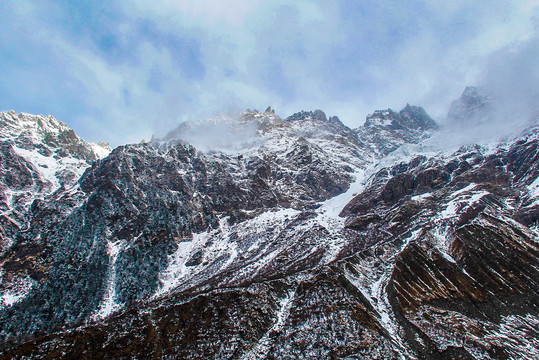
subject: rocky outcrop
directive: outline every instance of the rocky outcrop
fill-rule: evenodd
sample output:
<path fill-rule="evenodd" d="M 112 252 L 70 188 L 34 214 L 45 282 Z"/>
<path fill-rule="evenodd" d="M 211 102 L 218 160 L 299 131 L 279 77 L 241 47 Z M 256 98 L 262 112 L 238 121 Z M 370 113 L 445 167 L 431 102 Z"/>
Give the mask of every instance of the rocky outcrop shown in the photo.
<path fill-rule="evenodd" d="M 112 150 L 107 143 L 101 142 L 97 144 L 90 143 L 76 135 L 74 131 L 65 124 L 58 121 L 52 116 L 32 115 L 23 113 L 17 114 L 12 111 L 6 113 L 0 113 L 0 127 L 2 131 L 1 140 L 5 141 L 10 140 L 19 148 L 31 151 L 36 151 L 41 155 L 45 157 L 53 157 L 57 160 L 61 158 L 69 157 L 81 160 L 89 164 L 96 160 L 104 157 Z"/>
<path fill-rule="evenodd" d="M 533 358 L 538 352 L 532 340 L 538 323 L 537 268 L 539 257 L 536 224 L 518 222 L 521 213 L 536 201 L 529 191 L 535 175 L 523 178 L 519 169 L 526 169 L 526 173 L 535 174 L 536 136 L 520 139 L 507 148 L 501 145 L 494 153 L 485 154 L 480 147 L 463 148 L 448 157 L 432 158 L 419 157 L 409 162 L 381 170 L 372 177 L 371 185 L 344 208 L 343 214 L 348 216 L 347 227 L 362 234 L 361 238 L 374 243 L 370 250 L 357 253 L 357 246 L 352 241 L 344 251 L 354 256 L 341 262 L 352 279 L 367 293 L 371 293 L 373 305 L 380 314 L 388 313 L 387 325 L 421 358 Z M 521 154 L 522 167 L 514 165 L 515 153 Z"/>

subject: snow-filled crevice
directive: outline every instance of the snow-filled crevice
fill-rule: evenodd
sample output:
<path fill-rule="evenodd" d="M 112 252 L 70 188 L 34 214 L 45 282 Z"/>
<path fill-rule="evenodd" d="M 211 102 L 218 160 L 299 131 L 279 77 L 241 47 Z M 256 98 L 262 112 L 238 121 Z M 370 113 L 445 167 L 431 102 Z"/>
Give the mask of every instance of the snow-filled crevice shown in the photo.
<path fill-rule="evenodd" d="M 116 283 L 116 263 L 119 254 L 125 245 L 120 240 L 113 242 L 107 239 L 107 251 L 109 258 L 109 267 L 106 282 L 106 288 L 103 300 L 97 312 L 92 317 L 93 320 L 97 320 L 106 318 L 113 312 L 121 308 L 121 304 L 116 303 L 116 291 L 115 287 Z"/>
<path fill-rule="evenodd" d="M 402 240 L 402 245 L 388 250 L 384 256 L 383 266 L 374 266 L 371 260 L 360 261 L 355 264 L 351 264 L 353 271 L 351 271 L 345 267 L 344 274 L 348 281 L 362 293 L 364 297 L 376 311 L 375 315 L 381 325 L 391 337 L 396 347 L 403 353 L 410 355 L 411 351 L 407 346 L 402 336 L 399 325 L 389 301 L 386 287 L 390 280 L 391 275 L 395 266 L 398 255 L 411 243 L 418 240 L 423 233 L 422 227 L 414 229 L 409 236 Z"/>
<path fill-rule="evenodd" d="M 241 360 L 252 360 L 265 359 L 269 351 L 270 351 L 273 339 L 271 335 L 279 332 L 283 329 L 285 322 L 289 315 L 296 295 L 295 291 L 290 291 L 280 302 L 280 307 L 276 315 L 275 320 L 272 326 L 256 344 L 245 354 L 241 358 Z"/>

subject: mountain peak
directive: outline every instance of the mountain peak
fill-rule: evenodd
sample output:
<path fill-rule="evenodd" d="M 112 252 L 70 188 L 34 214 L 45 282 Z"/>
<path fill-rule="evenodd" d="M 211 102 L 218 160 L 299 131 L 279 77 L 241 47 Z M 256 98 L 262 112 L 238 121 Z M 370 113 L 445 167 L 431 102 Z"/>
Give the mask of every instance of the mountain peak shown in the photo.
<path fill-rule="evenodd" d="M 428 130 L 437 128 L 437 124 L 426 112 L 422 107 L 414 106 L 407 104 L 399 113 L 389 108 L 385 110 L 377 110 L 367 116 L 364 127 L 384 127 L 396 129 L 405 127 L 404 128 L 416 130 Z"/>
<path fill-rule="evenodd" d="M 268 106 L 265 111 L 265 113 L 271 114 L 275 114 L 275 110 L 270 107 L 272 106 Z"/>
<path fill-rule="evenodd" d="M 437 129 L 438 125 L 426 112 L 422 107 L 406 105 L 399 113 L 389 108 L 384 110 L 377 110 L 367 116 L 366 121 L 363 126 L 357 129 L 360 139 L 371 147 L 376 154 L 383 155 L 389 153 L 406 143 L 418 143 L 430 135 L 430 130 Z"/>
<path fill-rule="evenodd" d="M 492 113 L 493 109 L 492 104 L 492 99 L 489 93 L 484 89 L 480 87 L 467 86 L 463 92 L 460 98 L 452 102 L 447 115 L 448 119 L 458 123 L 474 121 L 472 122 L 482 122 L 488 119 L 488 118 Z"/>
<path fill-rule="evenodd" d="M 410 128 L 426 130 L 434 129 L 438 126 L 434 120 L 430 117 L 422 107 L 418 106 L 411 106 L 408 104 L 399 112 L 400 118 L 400 123 Z"/>
<path fill-rule="evenodd" d="M 293 114 L 287 118 L 286 119 L 287 121 L 308 120 L 310 119 L 313 120 L 327 121 L 327 118 L 325 113 L 321 110 L 318 109 L 314 111 L 305 111 L 303 110 L 299 112 Z"/>
<path fill-rule="evenodd" d="M 12 109 L 7 113 L 1 113 L 0 118 L 1 124 L 3 128 L 3 133 L 1 137 L 16 136 L 25 131 L 35 132 L 43 134 L 46 133 L 57 133 L 61 131 L 67 131 L 71 130 L 66 124 L 57 120 L 51 115 L 44 116 L 42 115 L 33 115 L 25 113 L 16 114 Z"/>
<path fill-rule="evenodd" d="M 466 87 L 462 94 L 461 95 L 462 98 L 469 98 L 469 99 L 486 97 L 487 96 L 486 92 L 483 88 L 474 86 L 466 86 Z"/>
<path fill-rule="evenodd" d="M 397 113 L 391 109 L 387 108 L 389 109 L 383 110 L 376 110 L 371 114 L 367 114 L 366 121 L 363 127 L 382 126 L 386 127 L 392 125 L 397 115 Z"/>
<path fill-rule="evenodd" d="M 49 156 L 56 154 L 60 156 L 70 156 L 78 159 L 83 160 L 89 164 L 96 160 L 107 156 L 111 149 L 108 143 L 102 142 L 97 144 L 88 142 L 81 138 L 66 124 L 56 119 L 52 116 L 34 115 L 23 113 L 17 114 L 12 110 L 7 113 L 0 113 L 0 140 L 13 142 L 19 147 L 28 150 L 32 150 L 37 149 L 42 155 Z"/>

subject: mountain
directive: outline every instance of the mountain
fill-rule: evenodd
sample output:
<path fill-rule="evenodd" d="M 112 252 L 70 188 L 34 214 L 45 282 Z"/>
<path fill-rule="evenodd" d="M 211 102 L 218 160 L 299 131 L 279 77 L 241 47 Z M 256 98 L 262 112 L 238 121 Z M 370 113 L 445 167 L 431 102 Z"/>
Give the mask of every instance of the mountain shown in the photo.
<path fill-rule="evenodd" d="M 486 90 L 477 87 L 467 86 L 459 99 L 455 100 L 452 102 L 448 112 L 448 118 L 453 122 L 462 124 L 471 123 L 479 123 L 487 121 L 493 115 L 494 111 L 493 100 Z"/>
<path fill-rule="evenodd" d="M 408 105 L 398 113 L 390 109 L 376 111 L 372 114 L 368 115 L 364 125 L 356 130 L 359 136 L 378 155 L 386 155 L 394 151 L 403 145 L 413 143 L 418 143 L 429 137 L 430 133 L 439 127 L 428 115 L 423 108 Z"/>
<path fill-rule="evenodd" d="M 4 251 L 13 241 L 19 231 L 29 226 L 27 213 L 33 201 L 47 197 L 58 191 L 63 191 L 73 186 L 85 170 L 93 161 L 107 156 L 111 150 L 107 143 L 94 144 L 87 142 L 76 135 L 74 131 L 65 124 L 56 120 L 51 116 L 31 115 L 22 113 L 18 115 L 11 111 L 7 113 L 0 113 L 0 239 L 0 254 Z"/>
<path fill-rule="evenodd" d="M 32 188 L 33 203 L 20 209 L 26 226 L 10 228 L 11 239 L 2 256 L 1 358 L 81 358 L 282 359 L 295 358 L 480 359 L 537 358 L 538 298 L 539 132 L 531 126 L 521 135 L 500 143 L 433 152 L 421 145 L 439 128 L 422 108 L 408 105 L 398 113 L 390 109 L 374 112 L 359 129 L 350 129 L 336 117 L 327 117 L 323 111 L 302 111 L 282 119 L 270 108 L 263 112 L 247 110 L 238 117 L 225 116 L 181 125 L 162 139 L 117 147 L 102 159 L 85 159 L 84 172 L 67 186 Z"/>

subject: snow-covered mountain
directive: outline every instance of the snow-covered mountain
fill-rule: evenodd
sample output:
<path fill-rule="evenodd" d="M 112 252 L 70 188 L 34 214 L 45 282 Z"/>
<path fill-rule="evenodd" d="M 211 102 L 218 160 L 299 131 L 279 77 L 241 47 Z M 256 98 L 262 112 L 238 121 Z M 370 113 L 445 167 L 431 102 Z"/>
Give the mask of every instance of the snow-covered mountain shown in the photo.
<path fill-rule="evenodd" d="M 517 138 L 494 144 L 466 146 L 456 150 L 434 151 L 421 143 L 437 132 L 438 126 L 422 108 L 408 105 L 398 113 L 390 109 L 374 112 L 359 129 L 351 129 L 320 111 L 303 111 L 282 119 L 270 108 L 263 112 L 247 110 L 237 118 L 226 116 L 181 125 L 164 138 L 143 144 L 119 146 L 101 160 L 68 156 L 85 161 L 85 172 L 67 187 L 35 188 L 33 205 L 19 210 L 27 226 L 10 228 L 12 241 L 2 256 L 2 355 L 8 358 L 49 357 L 73 358 L 286 359 L 298 358 L 335 359 L 532 358 L 537 356 L 538 304 L 539 132 L 533 126 Z"/>
<path fill-rule="evenodd" d="M 58 190 L 66 190 L 74 185 L 88 166 L 94 161 L 107 156 L 111 150 L 107 143 L 94 144 L 87 142 L 76 135 L 74 131 L 65 124 L 56 120 L 51 116 L 31 115 L 22 113 L 18 115 L 11 111 L 7 113 L 0 113 L 0 217 L 0 253 L 13 242 L 16 232 L 29 227 L 27 213 L 33 201 L 37 199 L 42 199 L 52 194 Z"/>

